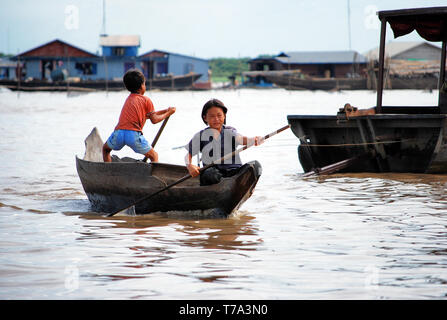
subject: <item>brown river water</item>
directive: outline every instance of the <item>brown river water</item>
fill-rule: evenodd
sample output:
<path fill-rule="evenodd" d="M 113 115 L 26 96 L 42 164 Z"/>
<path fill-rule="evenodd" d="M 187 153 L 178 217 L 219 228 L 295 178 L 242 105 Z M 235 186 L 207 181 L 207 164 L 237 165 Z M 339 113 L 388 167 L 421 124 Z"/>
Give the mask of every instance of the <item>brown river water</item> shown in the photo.
<path fill-rule="evenodd" d="M 387 174 L 341 174 L 316 178 L 303 178 L 297 155 L 297 138 L 288 130 L 241 154 L 243 161 L 258 160 L 263 167 L 263 173 L 253 195 L 234 216 L 227 219 L 197 219 L 174 214 L 169 216 L 118 216 L 107 218 L 90 211 L 89 203 L 76 173 L 75 157 L 84 155 L 84 139 L 95 125 L 105 141 L 115 125 L 127 92 L 77 94 L 55 93 L 17 93 L 0 88 L 0 299 L 341 299 L 445 299 L 447 292 L 447 175 Z M 229 108 L 227 122 L 246 136 L 264 135 L 287 124 L 287 114 L 334 114 L 347 102 L 359 107 L 374 106 L 375 96 L 373 92 L 289 92 L 281 89 L 267 90 L 246 89 L 237 91 L 173 92 L 149 92 L 156 109 L 175 106 L 178 112 L 171 117 L 156 147 L 162 162 L 183 164 L 184 150 L 175 148 L 184 145 L 203 125 L 200 118 L 201 107 L 210 98 L 220 98 Z M 385 94 L 384 103 L 430 105 L 436 101 L 436 93 L 417 91 L 390 91 Z M 160 126 L 147 123 L 144 133 L 150 142 Z M 114 154 L 121 156 L 136 156 L 129 148 Z"/>

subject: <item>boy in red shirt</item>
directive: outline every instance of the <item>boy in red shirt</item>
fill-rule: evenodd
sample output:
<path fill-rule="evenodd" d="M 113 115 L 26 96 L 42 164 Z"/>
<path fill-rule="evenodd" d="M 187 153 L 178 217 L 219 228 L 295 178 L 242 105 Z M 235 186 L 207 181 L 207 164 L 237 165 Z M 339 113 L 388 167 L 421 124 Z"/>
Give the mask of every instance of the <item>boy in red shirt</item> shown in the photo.
<path fill-rule="evenodd" d="M 177 110 L 173 107 L 155 112 L 153 104 L 149 97 L 144 96 L 146 89 L 144 75 L 138 69 L 131 69 L 124 74 L 123 81 L 130 94 L 126 100 L 122 109 L 117 126 L 106 142 L 103 146 L 103 158 L 104 162 L 111 162 L 110 152 L 113 150 L 121 150 L 124 145 L 131 147 L 136 153 L 142 154 L 153 162 L 158 162 L 158 154 L 149 144 L 142 134 L 142 130 L 145 124 L 146 119 L 150 119 L 153 124 L 158 123 L 174 113 Z"/>

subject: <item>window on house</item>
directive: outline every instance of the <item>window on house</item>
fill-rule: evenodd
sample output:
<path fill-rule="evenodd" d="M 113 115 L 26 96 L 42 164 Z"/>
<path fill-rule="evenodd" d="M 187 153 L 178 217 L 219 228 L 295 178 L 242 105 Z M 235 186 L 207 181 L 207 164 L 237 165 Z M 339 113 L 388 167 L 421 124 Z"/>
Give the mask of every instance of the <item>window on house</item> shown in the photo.
<path fill-rule="evenodd" d="M 83 63 L 76 63 L 75 65 L 75 69 L 79 71 L 82 75 L 93 75 L 97 73 L 97 63 L 85 62 Z"/>
<path fill-rule="evenodd" d="M 116 47 L 112 48 L 112 55 L 117 56 L 124 56 L 125 50 L 125 48 L 123 47 Z"/>
<path fill-rule="evenodd" d="M 7 68 L 0 68 L 0 79 L 8 79 L 9 77 L 9 68 L 5 67 Z"/>
<path fill-rule="evenodd" d="M 160 62 L 158 63 L 157 64 L 156 69 L 156 73 L 159 74 L 167 74 L 168 72 L 168 66 L 167 62 Z"/>
<path fill-rule="evenodd" d="M 194 71 L 194 65 L 191 63 L 185 63 L 184 66 L 184 74 L 189 74 L 189 73 Z"/>
<path fill-rule="evenodd" d="M 124 73 L 131 69 L 135 68 L 135 63 L 133 62 L 125 62 L 124 65 Z"/>

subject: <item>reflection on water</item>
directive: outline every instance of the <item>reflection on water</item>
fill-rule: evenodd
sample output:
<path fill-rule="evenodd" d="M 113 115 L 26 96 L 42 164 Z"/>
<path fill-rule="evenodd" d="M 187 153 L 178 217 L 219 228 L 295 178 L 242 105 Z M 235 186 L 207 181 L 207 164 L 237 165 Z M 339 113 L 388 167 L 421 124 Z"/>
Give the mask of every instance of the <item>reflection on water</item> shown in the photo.
<path fill-rule="evenodd" d="M 247 258 L 246 252 L 253 251 L 261 242 L 254 217 L 246 216 L 222 220 L 178 220 L 157 216 L 104 218 L 94 214 L 69 212 L 38 215 L 30 210 L 14 209 L 18 212 L 12 216 L 10 207 L 3 205 L 0 209 L 1 216 L 10 215 L 9 224 L 2 220 L 2 229 L 10 230 L 2 235 L 1 244 L 2 263 L 0 267 L 0 291 L 3 297 L 36 298 L 58 298 L 95 298 L 98 293 L 117 298 L 162 298 L 166 295 L 179 298 L 184 295 L 185 287 L 174 284 L 179 281 L 189 288 L 197 285 L 197 281 L 208 283 L 219 283 L 227 281 L 238 266 L 233 266 L 236 260 Z M 76 271 L 77 279 L 75 290 L 67 289 L 68 272 Z M 132 283 L 137 280 L 143 281 L 137 285 Z M 35 221 L 45 224 L 37 227 Z M 32 290 L 40 284 L 41 290 Z M 34 243 L 29 243 L 27 239 L 33 239 Z M 91 297 L 92 288 L 96 293 Z M 44 221 L 52 223 L 47 226 Z M 22 288 L 28 288 L 25 293 Z M 11 234 L 17 235 L 11 238 Z"/>
<path fill-rule="evenodd" d="M 250 149 L 241 154 L 243 161 L 259 160 L 263 167 L 263 173 L 253 195 L 231 219 L 200 219 L 172 215 L 118 216 L 107 218 L 92 212 L 75 170 L 75 155 L 83 155 L 84 139 L 95 125 L 104 137 L 114 127 L 125 93 L 109 93 L 109 97 L 97 93 L 67 98 L 65 94 L 21 94 L 20 99 L 8 92 L 0 91 L 0 130 L 4 138 L 0 140 L 0 279 L 0 298 L 5 299 L 272 299 L 444 299 L 447 293 L 447 200 L 445 195 L 447 175 L 389 174 L 339 174 L 322 177 L 304 178 L 297 157 L 297 140 L 289 130 L 274 137 L 260 147 Z M 315 112 L 309 109 L 297 110 L 298 106 L 313 106 L 319 100 L 321 109 L 333 114 L 346 98 L 346 93 L 324 93 L 244 90 L 240 92 L 226 91 L 211 93 L 231 107 L 229 123 L 248 135 L 261 135 L 284 125 L 287 114 Z M 184 153 L 171 148 L 183 144 L 176 130 L 181 127 L 187 140 L 200 126 L 200 108 L 211 92 L 156 92 L 150 95 L 158 108 L 169 104 L 178 107 L 176 117 L 172 118 L 160 138 L 158 151 L 165 162 L 182 164 Z M 375 98 L 366 91 L 348 93 L 354 105 L 366 105 Z M 420 100 L 430 93 L 410 92 L 407 99 Z M 150 138 L 159 128 L 148 126 L 146 134 Z M 124 150 L 118 156 L 134 156 L 130 150 Z M 280 100 L 281 111 L 270 108 Z M 249 123 L 245 120 L 248 113 L 255 118 Z M 55 126 L 47 127 L 50 119 Z"/>
<path fill-rule="evenodd" d="M 177 245 L 189 247 L 196 247 L 205 249 L 244 250 L 251 250 L 250 247 L 257 244 L 259 239 L 253 240 L 251 239 L 257 235 L 256 228 L 248 224 L 253 221 L 255 217 L 247 216 L 243 216 L 239 218 L 221 219 L 185 220 L 175 220 L 171 218 L 166 218 L 160 215 L 149 215 L 147 216 L 125 217 L 112 217 L 107 219 L 111 223 L 113 220 L 113 225 L 102 225 L 98 230 L 92 230 L 87 234 L 83 234 L 77 240 L 85 240 L 84 236 L 90 238 L 97 238 L 101 237 L 101 232 L 104 228 L 107 233 L 110 228 L 119 228 L 138 236 L 139 240 L 150 239 L 158 240 L 162 243 L 172 241 L 168 238 L 163 240 L 166 235 L 164 231 L 167 227 L 174 234 Z M 99 218 L 95 215 L 87 215 L 83 214 L 80 218 L 94 221 Z M 142 249 L 143 247 L 139 246 L 131 250 Z"/>
<path fill-rule="evenodd" d="M 193 282 L 197 280 L 210 283 L 223 281 L 228 278 L 233 268 L 231 262 L 233 255 L 244 257 L 244 251 L 253 249 L 260 241 L 257 237 L 256 227 L 249 225 L 254 217 L 244 217 L 240 219 L 191 221 L 185 220 L 175 221 L 161 217 L 152 216 L 148 217 L 125 217 L 108 219 L 109 223 L 99 222 L 97 217 L 81 216 L 93 223 L 87 231 L 83 231 L 76 239 L 79 243 L 89 243 L 93 241 L 102 248 L 94 257 L 99 260 L 108 259 L 108 249 L 113 241 L 113 246 L 121 248 L 126 257 L 118 264 L 112 263 L 113 267 L 105 272 L 88 274 L 89 280 L 96 279 L 120 280 L 137 279 L 143 279 L 147 283 L 157 283 L 164 274 L 169 277 L 192 278 Z M 180 287 L 175 290 L 185 290 Z"/>

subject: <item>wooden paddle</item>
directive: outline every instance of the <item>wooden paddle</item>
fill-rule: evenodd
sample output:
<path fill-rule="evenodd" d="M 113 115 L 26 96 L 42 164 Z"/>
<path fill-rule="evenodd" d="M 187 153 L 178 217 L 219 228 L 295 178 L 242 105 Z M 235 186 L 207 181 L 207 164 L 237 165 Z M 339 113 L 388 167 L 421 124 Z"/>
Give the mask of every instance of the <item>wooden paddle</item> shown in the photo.
<path fill-rule="evenodd" d="M 156 143 L 157 143 L 160 136 L 170 117 L 169 115 L 163 122 L 160 128 L 151 145 L 153 149 L 155 147 Z M 149 157 L 144 157 L 143 162 L 147 162 L 148 158 Z"/>
<path fill-rule="evenodd" d="M 311 171 L 303 174 L 302 177 L 308 177 L 316 175 L 328 175 L 339 171 L 348 167 L 353 164 L 354 164 L 360 160 L 364 160 L 369 158 L 373 156 L 370 151 L 356 156 L 352 157 L 320 168 L 315 168 Z"/>
<path fill-rule="evenodd" d="M 107 217 L 111 217 L 118 213 L 125 211 L 138 204 L 149 199 L 150 198 L 178 184 L 193 177 L 189 174 L 159 190 L 138 200 L 130 205 L 107 215 Z M 215 161 L 210 164 L 203 167 L 199 171 L 200 173 L 215 165 L 220 163 L 225 160 L 236 155 L 252 146 L 253 145 L 247 145 L 234 151 L 226 155 Z M 291 127 L 287 125 L 263 137 L 263 141 Z"/>

